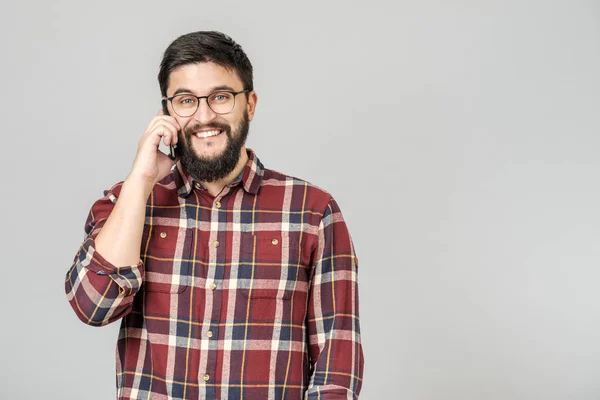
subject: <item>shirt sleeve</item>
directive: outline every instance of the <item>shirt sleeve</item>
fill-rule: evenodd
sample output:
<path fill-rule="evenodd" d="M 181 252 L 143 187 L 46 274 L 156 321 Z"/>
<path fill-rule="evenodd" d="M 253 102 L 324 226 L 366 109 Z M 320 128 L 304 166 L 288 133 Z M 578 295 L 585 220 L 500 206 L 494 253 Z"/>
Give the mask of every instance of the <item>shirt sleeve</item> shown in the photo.
<path fill-rule="evenodd" d="M 118 267 L 105 260 L 95 247 L 95 239 L 116 204 L 117 198 L 115 194 L 120 192 L 121 182 L 109 190 L 104 192 L 104 197 L 94 203 L 87 218 L 85 226 L 85 237 L 66 276 L 65 283 L 65 291 L 69 302 L 79 319 L 86 324 L 94 326 L 103 326 L 121 318 L 131 311 L 134 296 L 138 291 L 143 281 L 143 264 L 141 260 L 135 265 Z"/>
<path fill-rule="evenodd" d="M 357 276 L 358 260 L 355 254 L 353 243 L 340 209 L 334 199 L 330 198 L 327 208 L 320 223 L 308 311 L 309 351 L 312 374 L 306 395 L 306 399 L 332 400 L 337 399 L 357 399 L 361 389 L 364 363 L 360 334 Z"/>

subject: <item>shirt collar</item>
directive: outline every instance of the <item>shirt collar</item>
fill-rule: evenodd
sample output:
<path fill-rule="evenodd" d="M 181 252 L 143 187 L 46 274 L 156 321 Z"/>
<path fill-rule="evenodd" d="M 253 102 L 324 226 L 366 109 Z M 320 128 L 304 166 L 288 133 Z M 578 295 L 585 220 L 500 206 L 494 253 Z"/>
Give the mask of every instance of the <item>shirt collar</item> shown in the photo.
<path fill-rule="evenodd" d="M 248 161 L 239 176 L 228 185 L 231 187 L 237 185 L 241 180 L 244 190 L 251 194 L 256 194 L 262 183 L 264 172 L 264 167 L 252 149 L 247 148 Z M 196 181 L 183 167 L 179 160 L 174 168 L 175 172 L 175 179 L 178 195 L 182 197 L 186 197 L 191 193 L 195 183 L 201 183 Z"/>

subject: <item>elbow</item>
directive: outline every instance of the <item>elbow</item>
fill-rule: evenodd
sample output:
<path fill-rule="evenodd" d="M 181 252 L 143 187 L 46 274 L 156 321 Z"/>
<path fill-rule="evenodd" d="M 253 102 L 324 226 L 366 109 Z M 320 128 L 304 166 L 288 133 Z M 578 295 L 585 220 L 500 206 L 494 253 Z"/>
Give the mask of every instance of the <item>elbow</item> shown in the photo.
<path fill-rule="evenodd" d="M 74 287 L 68 278 L 65 283 L 65 290 L 68 302 L 80 321 L 87 325 L 97 327 L 103 326 L 108 324 L 114 320 L 114 313 L 110 313 L 112 308 L 107 308 L 101 307 L 101 304 L 96 304 L 86 293 L 81 284 Z"/>
<path fill-rule="evenodd" d="M 100 327 L 105 325 L 109 323 L 108 321 L 92 316 L 91 318 L 87 315 L 90 315 L 80 310 L 78 310 L 74 308 L 76 316 L 77 316 L 80 321 L 87 325 L 94 327 Z"/>
<path fill-rule="evenodd" d="M 87 325 L 97 327 L 104 326 L 110 322 L 101 315 L 103 314 L 96 312 L 98 311 L 93 309 L 96 307 L 85 306 L 85 301 L 81 301 L 75 297 L 69 299 L 69 303 L 75 314 L 80 321 Z"/>
<path fill-rule="evenodd" d="M 92 305 L 82 307 L 80 302 L 78 302 L 75 298 L 69 301 L 69 302 L 79 320 L 88 326 L 99 327 L 107 325 L 125 316 L 131 309 L 132 304 L 124 305 L 115 309 L 112 308 L 104 309 L 98 306 Z"/>

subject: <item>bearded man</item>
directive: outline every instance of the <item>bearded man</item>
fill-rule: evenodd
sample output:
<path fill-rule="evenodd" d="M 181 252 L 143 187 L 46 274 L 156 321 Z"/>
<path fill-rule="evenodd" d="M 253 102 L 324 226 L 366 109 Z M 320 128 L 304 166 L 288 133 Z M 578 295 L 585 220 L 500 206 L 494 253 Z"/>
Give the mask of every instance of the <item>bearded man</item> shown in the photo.
<path fill-rule="evenodd" d="M 122 322 L 116 350 L 117 399 L 357 399 L 362 385 L 363 361 L 358 310 L 357 259 L 351 238 L 338 205 L 328 192 L 300 179 L 264 167 L 253 150 L 245 147 L 250 122 L 254 118 L 258 98 L 253 86 L 253 66 L 240 46 L 221 32 L 195 32 L 178 37 L 164 52 L 158 77 L 163 106 L 149 124 L 139 142 L 134 164 L 127 178 L 104 192 L 104 196 L 93 204 L 85 225 L 85 237 L 67 274 L 64 286 L 70 303 L 77 316 L 86 324 L 100 327 L 118 320 Z M 158 149 L 161 141 L 171 148 L 171 158 Z"/>

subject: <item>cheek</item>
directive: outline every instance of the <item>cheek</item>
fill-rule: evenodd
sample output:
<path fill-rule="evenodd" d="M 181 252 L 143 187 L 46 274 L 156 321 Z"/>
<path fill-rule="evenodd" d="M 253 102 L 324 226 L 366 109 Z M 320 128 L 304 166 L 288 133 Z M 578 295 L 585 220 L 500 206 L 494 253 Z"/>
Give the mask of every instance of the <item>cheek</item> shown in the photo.
<path fill-rule="evenodd" d="M 176 117 L 176 119 L 180 127 L 184 130 L 190 125 L 191 119 L 192 118 L 187 118 Z"/>
<path fill-rule="evenodd" d="M 231 121 L 229 121 L 230 125 L 236 129 L 243 125 L 244 122 L 247 118 L 249 121 L 249 115 L 245 113 L 241 113 L 240 115 L 235 118 L 235 120 Z"/>

